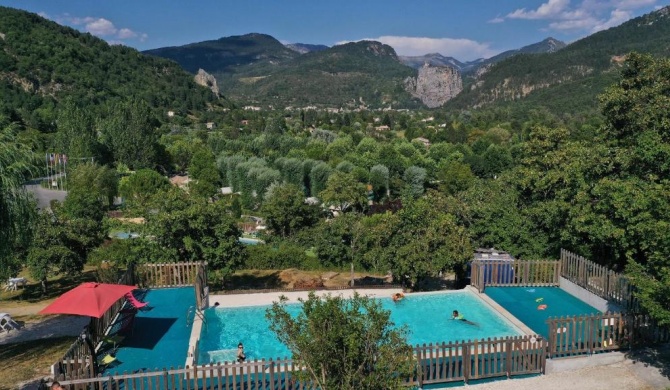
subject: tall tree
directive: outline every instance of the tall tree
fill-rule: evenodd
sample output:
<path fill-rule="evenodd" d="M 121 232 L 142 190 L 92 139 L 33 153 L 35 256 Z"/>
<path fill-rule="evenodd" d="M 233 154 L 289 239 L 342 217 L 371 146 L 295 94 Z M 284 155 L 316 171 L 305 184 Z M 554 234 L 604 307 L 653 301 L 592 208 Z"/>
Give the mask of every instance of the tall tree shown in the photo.
<path fill-rule="evenodd" d="M 303 191 L 296 185 L 288 183 L 271 185 L 266 195 L 262 210 L 265 216 L 267 226 L 273 231 L 283 237 L 286 237 L 294 233 L 298 230 L 311 226 L 315 223 L 318 216 L 318 208 L 305 204 Z"/>
<path fill-rule="evenodd" d="M 603 112 L 606 119 L 602 136 L 614 156 L 615 169 L 609 177 L 604 177 L 596 183 L 590 197 L 602 225 L 608 226 L 617 234 L 617 255 L 628 260 L 627 270 L 636 288 L 636 295 L 642 307 L 663 324 L 670 324 L 670 261 L 668 255 L 670 248 L 670 116 L 668 109 L 670 102 L 670 59 L 654 59 L 650 56 L 630 53 L 625 61 L 620 82 L 611 87 L 601 97 Z"/>
<path fill-rule="evenodd" d="M 265 312 L 272 330 L 276 335 L 290 350 L 295 361 L 306 369 L 297 374 L 299 379 L 313 382 L 319 389 L 361 389 L 378 390 L 403 389 L 402 380 L 414 370 L 414 360 L 411 346 L 407 342 L 407 332 L 405 328 L 396 329 L 390 318 L 390 312 L 382 309 L 378 301 L 356 294 L 352 299 L 346 300 L 338 296 L 318 297 L 311 291 L 307 300 L 300 300 L 303 309 L 296 318 L 287 311 L 287 299 L 283 297 Z"/>
<path fill-rule="evenodd" d="M 181 261 L 207 261 L 213 270 L 221 270 L 225 276 L 230 273 L 243 263 L 247 255 L 246 251 L 238 239 L 241 233 L 234 219 L 229 216 L 224 204 L 219 202 L 210 202 L 200 199 L 193 199 L 172 191 L 162 201 L 163 207 L 158 213 L 150 215 L 147 219 L 147 228 L 154 237 L 153 241 L 166 252 L 170 252 Z"/>
<path fill-rule="evenodd" d="M 15 276 L 21 266 L 17 252 L 17 248 L 26 248 L 30 239 L 31 227 L 36 215 L 36 207 L 33 199 L 23 186 L 25 182 L 35 170 L 33 163 L 33 154 L 30 149 L 17 142 L 14 130 L 10 127 L 0 128 L 0 280 L 5 280 L 9 277 Z"/>
<path fill-rule="evenodd" d="M 70 191 L 85 191 L 94 193 L 107 206 L 111 206 L 115 197 L 118 192 L 118 184 L 119 180 L 116 171 L 108 167 L 99 165 L 94 163 L 87 162 L 78 165 L 68 173 L 68 187 Z"/>
<path fill-rule="evenodd" d="M 455 217 L 447 212 L 446 200 L 437 193 L 431 192 L 427 196 L 403 205 L 403 209 L 397 213 L 399 219 L 398 226 L 388 249 L 395 255 L 391 267 L 393 274 L 398 276 L 405 285 L 414 288 L 421 287 L 421 282 L 429 277 L 436 277 L 441 271 L 455 271 L 458 275 L 462 272 L 465 264 L 472 257 L 472 250 L 469 234 L 463 226 L 459 226 Z"/>
<path fill-rule="evenodd" d="M 108 118 L 104 120 L 101 126 L 102 140 L 114 157 L 115 162 L 124 164 L 134 170 L 145 168 L 155 168 L 159 161 L 159 153 L 155 125 L 148 105 L 141 101 L 137 100 L 130 102 L 117 103 L 111 107 Z"/>
<path fill-rule="evenodd" d="M 336 171 L 328 177 L 325 189 L 318 194 L 326 205 L 333 205 L 337 211 L 345 212 L 352 207 L 361 206 L 365 204 L 366 198 L 366 190 L 365 185 L 357 181 L 352 174 L 340 171 Z"/>
<path fill-rule="evenodd" d="M 214 156 L 208 149 L 202 149 L 194 153 L 189 166 L 189 175 L 193 182 L 188 186 L 194 194 L 207 198 L 214 196 L 219 190 L 221 182 L 220 174 L 216 167 Z"/>
<path fill-rule="evenodd" d="M 72 100 L 68 100 L 60 111 L 57 120 L 57 131 L 55 142 L 58 149 L 54 152 L 66 154 L 72 162 L 76 158 L 100 158 L 100 145 L 98 141 L 93 119 L 88 111 L 77 106 Z"/>
<path fill-rule="evenodd" d="M 124 197 L 126 202 L 133 206 L 143 206 L 149 201 L 151 197 L 160 192 L 170 188 L 170 183 L 166 178 L 155 171 L 148 169 L 142 169 L 129 176 L 122 178 L 120 182 L 119 189 L 120 194 Z"/>

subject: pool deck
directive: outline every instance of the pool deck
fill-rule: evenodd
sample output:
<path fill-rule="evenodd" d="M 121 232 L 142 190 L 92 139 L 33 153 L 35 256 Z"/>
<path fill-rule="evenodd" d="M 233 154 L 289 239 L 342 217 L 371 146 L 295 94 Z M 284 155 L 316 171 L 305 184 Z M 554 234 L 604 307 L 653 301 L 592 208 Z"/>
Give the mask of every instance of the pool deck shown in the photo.
<path fill-rule="evenodd" d="M 493 310 L 502 316 L 508 321 L 521 331 L 524 335 L 537 335 L 534 331 L 519 320 L 509 312 L 500 305 L 485 294 L 477 292 L 477 289 L 471 286 L 467 286 L 464 290 L 469 290 L 484 302 L 490 306 Z"/>
<path fill-rule="evenodd" d="M 210 307 L 215 306 L 215 303 L 219 303 L 219 307 L 223 308 L 228 307 L 263 306 L 270 305 L 274 302 L 278 302 L 281 296 L 287 297 L 289 301 L 295 303 L 300 298 L 307 299 L 309 291 L 290 291 L 286 292 L 255 293 L 245 294 L 215 295 L 209 295 L 209 303 Z M 399 288 L 381 289 L 362 289 L 326 290 L 319 290 L 315 291 L 317 296 L 323 296 L 327 295 L 340 296 L 344 298 L 349 298 L 353 297 L 354 293 L 374 298 L 383 297 L 390 297 L 392 294 L 403 291 Z"/>
<path fill-rule="evenodd" d="M 217 302 L 219 307 L 226 308 L 256 306 L 266 306 L 279 301 L 281 296 L 285 296 L 292 303 L 298 302 L 298 299 L 307 299 L 310 291 L 290 291 L 286 292 L 253 293 L 247 294 L 209 295 L 209 306 L 213 308 Z M 321 290 L 315 291 L 318 297 L 327 295 L 340 296 L 344 298 L 351 298 L 355 293 L 373 298 L 388 297 L 395 293 L 402 292 L 401 288 L 378 289 L 362 289 L 326 290 Z M 202 327 L 202 316 L 196 313 L 193 323 L 185 366 L 192 367 L 197 363 L 198 350 L 197 348 Z"/>

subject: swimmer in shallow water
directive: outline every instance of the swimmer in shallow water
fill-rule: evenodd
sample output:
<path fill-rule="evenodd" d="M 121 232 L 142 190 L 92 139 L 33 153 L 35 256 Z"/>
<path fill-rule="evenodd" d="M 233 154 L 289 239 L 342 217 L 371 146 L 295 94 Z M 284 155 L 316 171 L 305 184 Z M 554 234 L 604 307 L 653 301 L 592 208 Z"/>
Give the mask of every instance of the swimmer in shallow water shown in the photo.
<path fill-rule="evenodd" d="M 474 322 L 468 320 L 461 314 L 456 310 L 455 309 L 452 313 L 452 319 L 455 320 L 459 320 L 464 322 L 470 325 L 478 326 L 478 324 Z"/>

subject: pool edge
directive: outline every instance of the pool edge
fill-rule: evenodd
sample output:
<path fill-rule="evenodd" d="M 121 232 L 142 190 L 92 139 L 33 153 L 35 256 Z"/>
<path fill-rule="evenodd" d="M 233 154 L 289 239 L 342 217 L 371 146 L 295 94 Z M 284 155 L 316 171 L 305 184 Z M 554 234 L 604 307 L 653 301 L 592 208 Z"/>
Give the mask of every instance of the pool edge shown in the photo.
<path fill-rule="evenodd" d="M 496 302 L 485 294 L 480 292 L 475 288 L 471 286 L 466 286 L 463 290 L 469 291 L 474 295 L 480 299 L 485 303 L 488 304 L 491 309 L 496 312 L 510 322 L 521 333 L 527 335 L 537 335 L 537 333 L 527 326 Z"/>

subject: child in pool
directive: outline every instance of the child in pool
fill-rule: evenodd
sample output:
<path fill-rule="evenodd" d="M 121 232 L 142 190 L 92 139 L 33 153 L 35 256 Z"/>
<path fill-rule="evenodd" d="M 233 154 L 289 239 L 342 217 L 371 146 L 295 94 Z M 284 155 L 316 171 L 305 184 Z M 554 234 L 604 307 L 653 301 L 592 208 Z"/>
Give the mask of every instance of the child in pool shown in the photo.
<path fill-rule="evenodd" d="M 459 320 L 464 322 L 468 324 L 477 326 L 479 325 L 475 323 L 466 319 L 465 318 L 465 317 L 456 310 L 455 309 L 452 313 L 452 319 L 455 320 Z"/>

